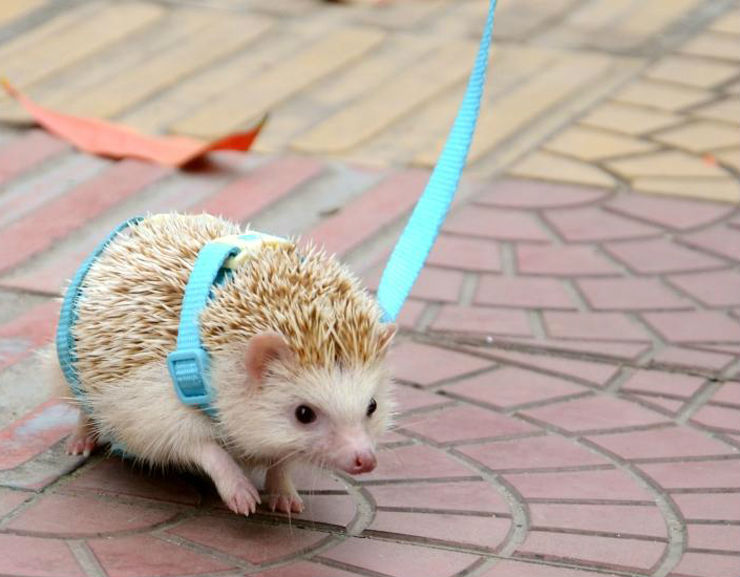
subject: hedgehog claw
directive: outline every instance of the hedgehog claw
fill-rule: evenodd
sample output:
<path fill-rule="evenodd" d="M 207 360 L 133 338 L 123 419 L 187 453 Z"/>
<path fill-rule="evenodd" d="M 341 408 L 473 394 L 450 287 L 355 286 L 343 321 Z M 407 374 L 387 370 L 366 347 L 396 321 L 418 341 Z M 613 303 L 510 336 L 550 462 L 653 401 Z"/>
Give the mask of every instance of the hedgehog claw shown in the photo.
<path fill-rule="evenodd" d="M 67 441 L 66 450 L 68 455 L 76 456 L 81 455 L 87 459 L 97 446 L 97 438 L 93 430 L 89 419 L 85 416 L 81 414 L 77 427 L 72 435 Z"/>

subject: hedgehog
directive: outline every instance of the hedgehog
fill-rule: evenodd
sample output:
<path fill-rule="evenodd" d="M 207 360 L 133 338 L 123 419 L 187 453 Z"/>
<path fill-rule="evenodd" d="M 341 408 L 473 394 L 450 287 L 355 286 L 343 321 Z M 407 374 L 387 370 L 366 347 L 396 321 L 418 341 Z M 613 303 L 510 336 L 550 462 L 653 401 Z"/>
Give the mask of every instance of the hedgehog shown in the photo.
<path fill-rule="evenodd" d="M 185 288 L 199 252 L 206 243 L 225 236 L 243 234 L 238 225 L 211 215 L 162 214 L 148 216 L 117 234 L 91 265 L 81 286 L 72 333 L 80 391 L 65 393 L 67 401 L 85 406 L 67 446 L 68 454 L 88 456 L 99 444 L 115 443 L 142 463 L 198 470 L 210 477 L 224 503 L 237 514 L 250 515 L 262 500 L 244 468 L 265 467 L 265 505 L 275 512 L 300 513 L 304 507 L 291 479 L 296 464 L 307 463 L 356 475 L 374 470 L 377 463 L 375 446 L 392 421 L 394 404 L 386 355 L 397 326 L 383 322 L 379 305 L 348 269 L 321 249 L 293 241 L 262 247 L 211 289 L 210 299 L 200 316 L 200 337 L 210 359 L 210 382 L 214 395 L 212 415 L 180 402 L 169 375 L 165 358 L 175 348 Z M 57 361 L 56 378 L 60 386 L 66 383 Z"/>

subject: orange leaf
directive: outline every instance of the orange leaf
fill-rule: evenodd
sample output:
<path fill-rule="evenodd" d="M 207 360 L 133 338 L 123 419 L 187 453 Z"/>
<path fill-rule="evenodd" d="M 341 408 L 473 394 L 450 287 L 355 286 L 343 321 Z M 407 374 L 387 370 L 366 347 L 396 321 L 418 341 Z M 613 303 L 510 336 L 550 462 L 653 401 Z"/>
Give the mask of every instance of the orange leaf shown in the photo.
<path fill-rule="evenodd" d="M 50 132 L 66 140 L 81 150 L 92 154 L 114 158 L 138 158 L 169 166 L 181 167 L 215 150 L 229 150 L 246 151 L 250 148 L 266 121 L 266 116 L 253 128 L 247 132 L 231 134 L 214 142 L 207 143 L 191 138 L 179 136 L 167 136 L 157 137 L 141 134 L 126 126 L 92 118 L 83 118 L 56 112 L 38 105 L 14 87 L 7 80 L 1 79 L 2 84 L 7 93 L 14 98 L 32 115 L 36 122 Z"/>

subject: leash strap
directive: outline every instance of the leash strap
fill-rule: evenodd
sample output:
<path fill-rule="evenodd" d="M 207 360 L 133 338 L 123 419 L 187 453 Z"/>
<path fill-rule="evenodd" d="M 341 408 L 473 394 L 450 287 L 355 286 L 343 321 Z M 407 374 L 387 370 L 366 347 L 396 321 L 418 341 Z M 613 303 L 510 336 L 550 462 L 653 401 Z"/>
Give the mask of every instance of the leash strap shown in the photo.
<path fill-rule="evenodd" d="M 417 203 L 384 269 L 377 293 L 377 299 L 384 312 L 384 321 L 389 322 L 395 321 L 413 286 L 435 241 L 456 192 L 475 130 L 485 81 L 494 20 L 496 0 L 489 0 L 489 9 L 485 26 L 474 65 L 462 103 L 441 154 L 424 191 Z"/>

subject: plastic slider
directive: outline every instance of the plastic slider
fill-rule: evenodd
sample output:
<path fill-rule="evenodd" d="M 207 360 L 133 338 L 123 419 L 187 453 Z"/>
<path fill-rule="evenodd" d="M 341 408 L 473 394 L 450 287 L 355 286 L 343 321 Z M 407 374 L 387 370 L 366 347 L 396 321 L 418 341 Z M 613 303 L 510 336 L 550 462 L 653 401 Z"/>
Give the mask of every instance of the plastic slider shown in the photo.
<path fill-rule="evenodd" d="M 179 398 L 184 404 L 192 406 L 205 405 L 209 404 L 212 400 L 208 385 L 209 359 L 208 355 L 203 348 L 177 350 L 170 353 L 167 358 L 168 369 L 176 392 Z"/>

